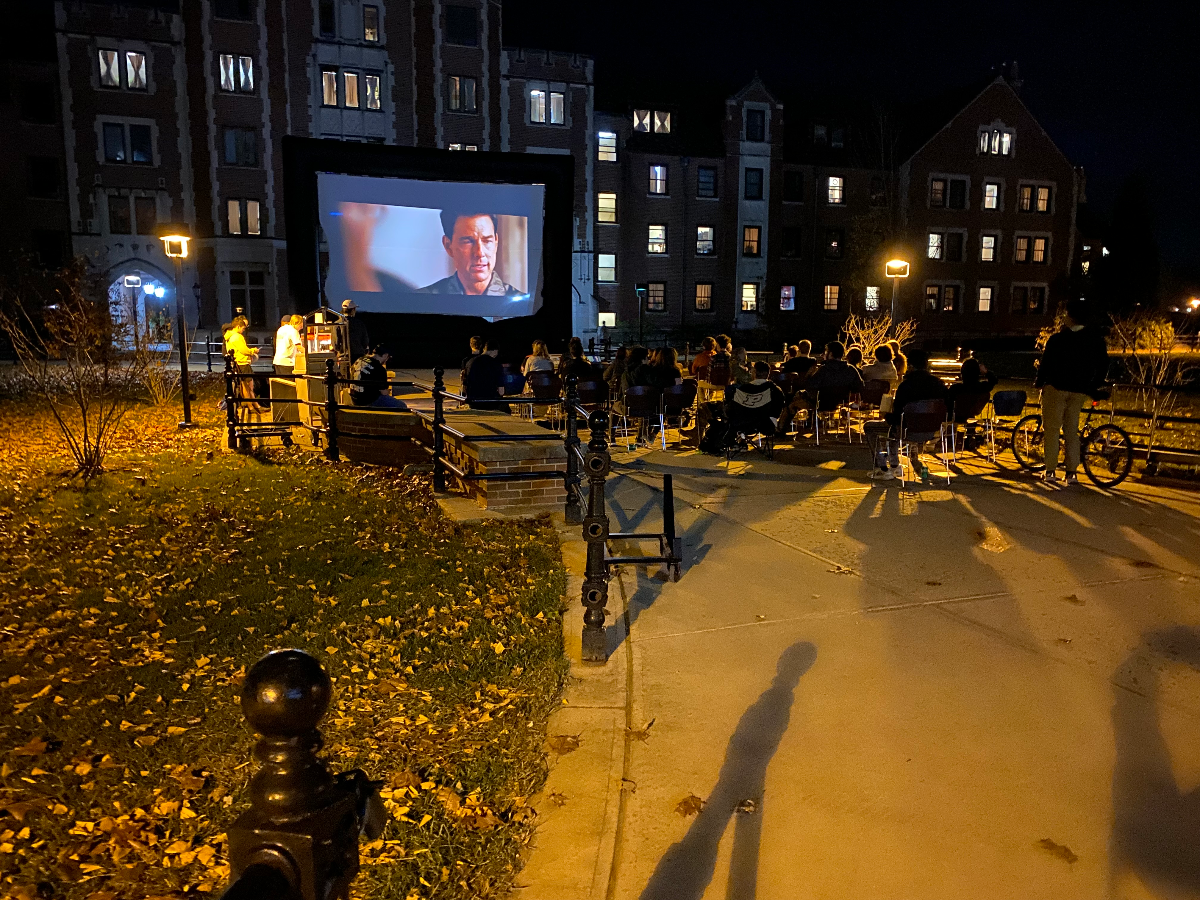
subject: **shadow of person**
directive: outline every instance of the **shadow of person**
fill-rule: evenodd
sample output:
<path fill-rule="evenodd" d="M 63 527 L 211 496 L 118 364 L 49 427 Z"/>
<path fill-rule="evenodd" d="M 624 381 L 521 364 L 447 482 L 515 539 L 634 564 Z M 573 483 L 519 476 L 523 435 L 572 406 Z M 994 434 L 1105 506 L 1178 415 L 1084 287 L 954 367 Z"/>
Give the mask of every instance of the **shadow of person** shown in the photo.
<path fill-rule="evenodd" d="M 796 685 L 816 660 L 816 647 L 806 641 L 789 646 L 780 656 L 772 684 L 742 716 L 728 744 L 716 786 L 685 836 L 664 853 L 641 896 L 641 900 L 700 900 L 713 877 L 719 843 L 728 823 L 744 800 L 754 801 L 755 809 L 749 814 L 737 814 L 727 892 L 728 900 L 748 900 L 755 896 L 762 820 L 762 805 L 767 767 L 787 729 Z"/>
<path fill-rule="evenodd" d="M 1200 845 L 1195 838 L 1200 831 L 1200 788 L 1182 792 L 1173 773 L 1170 752 L 1160 727 L 1157 695 L 1159 674 L 1153 660 L 1146 660 L 1143 651 L 1138 650 L 1117 670 L 1117 675 L 1135 670 L 1139 694 L 1114 682 L 1113 722 L 1116 747 L 1116 760 L 1113 777 L 1113 829 L 1110 844 L 1111 885 L 1118 886 L 1126 870 L 1134 872 L 1147 886 L 1163 897 L 1194 896 L 1200 889 Z M 1174 660 L 1200 670 L 1200 630 L 1182 626 L 1151 633 L 1145 643 L 1154 656 Z"/>

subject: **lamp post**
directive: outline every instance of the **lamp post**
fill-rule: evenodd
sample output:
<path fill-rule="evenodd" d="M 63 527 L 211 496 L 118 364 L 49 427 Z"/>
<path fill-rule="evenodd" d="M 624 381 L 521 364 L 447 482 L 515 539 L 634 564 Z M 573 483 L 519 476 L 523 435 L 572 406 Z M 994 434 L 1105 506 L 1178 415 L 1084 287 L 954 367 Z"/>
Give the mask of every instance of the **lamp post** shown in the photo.
<path fill-rule="evenodd" d="M 189 226 L 182 224 L 170 224 L 159 228 L 159 237 L 163 242 L 165 254 L 173 260 L 175 272 L 176 330 L 181 372 L 181 384 L 184 418 L 178 427 L 185 428 L 193 427 L 191 416 L 187 341 L 181 288 L 182 282 L 182 262 L 188 255 L 188 245 L 191 238 Z"/>
<path fill-rule="evenodd" d="M 898 286 L 901 278 L 908 278 L 910 267 L 909 262 L 899 259 L 893 259 L 886 262 L 885 267 L 885 276 L 893 279 L 893 290 L 890 315 L 894 326 L 896 321 L 898 293 Z"/>

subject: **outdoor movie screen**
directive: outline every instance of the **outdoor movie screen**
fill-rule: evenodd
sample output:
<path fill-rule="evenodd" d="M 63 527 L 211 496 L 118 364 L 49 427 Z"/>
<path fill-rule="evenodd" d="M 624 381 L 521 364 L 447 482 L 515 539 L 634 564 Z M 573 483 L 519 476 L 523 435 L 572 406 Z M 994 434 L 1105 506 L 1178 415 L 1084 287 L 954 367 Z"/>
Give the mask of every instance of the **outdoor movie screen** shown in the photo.
<path fill-rule="evenodd" d="M 542 306 L 542 240 L 545 187 L 539 184 L 502 184 L 422 180 L 318 172 L 317 179 L 319 216 L 329 252 L 326 293 L 333 305 L 350 297 L 363 312 L 424 313 L 505 318 L 532 315 Z"/>

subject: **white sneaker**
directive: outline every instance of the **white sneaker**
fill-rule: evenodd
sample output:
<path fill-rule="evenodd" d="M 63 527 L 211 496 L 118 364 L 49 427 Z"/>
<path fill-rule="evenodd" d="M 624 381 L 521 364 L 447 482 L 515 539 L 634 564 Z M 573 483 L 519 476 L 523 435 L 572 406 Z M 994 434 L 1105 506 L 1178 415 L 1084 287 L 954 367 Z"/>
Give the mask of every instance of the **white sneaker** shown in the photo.
<path fill-rule="evenodd" d="M 873 480 L 893 480 L 898 476 L 889 468 L 887 469 L 874 469 L 870 474 L 870 478 Z"/>
<path fill-rule="evenodd" d="M 1042 476 L 1042 482 L 1050 486 L 1059 486 L 1063 483 L 1056 475 L 1054 472 L 1044 472 Z"/>
<path fill-rule="evenodd" d="M 1077 473 L 1067 473 L 1065 476 L 1065 484 L 1069 486 L 1070 485 L 1076 485 L 1078 482 Z"/>
<path fill-rule="evenodd" d="M 903 469 L 901 465 L 897 465 L 888 469 L 889 474 L 894 478 L 901 478 L 903 474 Z"/>

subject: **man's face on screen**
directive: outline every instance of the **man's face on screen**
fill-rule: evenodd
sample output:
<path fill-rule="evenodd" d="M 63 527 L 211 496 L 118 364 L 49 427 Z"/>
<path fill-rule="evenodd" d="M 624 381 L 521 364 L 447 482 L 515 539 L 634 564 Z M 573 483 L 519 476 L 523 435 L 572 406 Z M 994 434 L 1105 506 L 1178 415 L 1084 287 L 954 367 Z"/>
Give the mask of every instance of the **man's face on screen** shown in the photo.
<path fill-rule="evenodd" d="M 443 237 L 443 245 L 454 263 L 457 274 L 467 294 L 482 294 L 488 287 L 491 281 L 496 259 L 498 240 L 492 218 L 487 215 L 461 216 L 456 220 L 452 237 Z"/>

